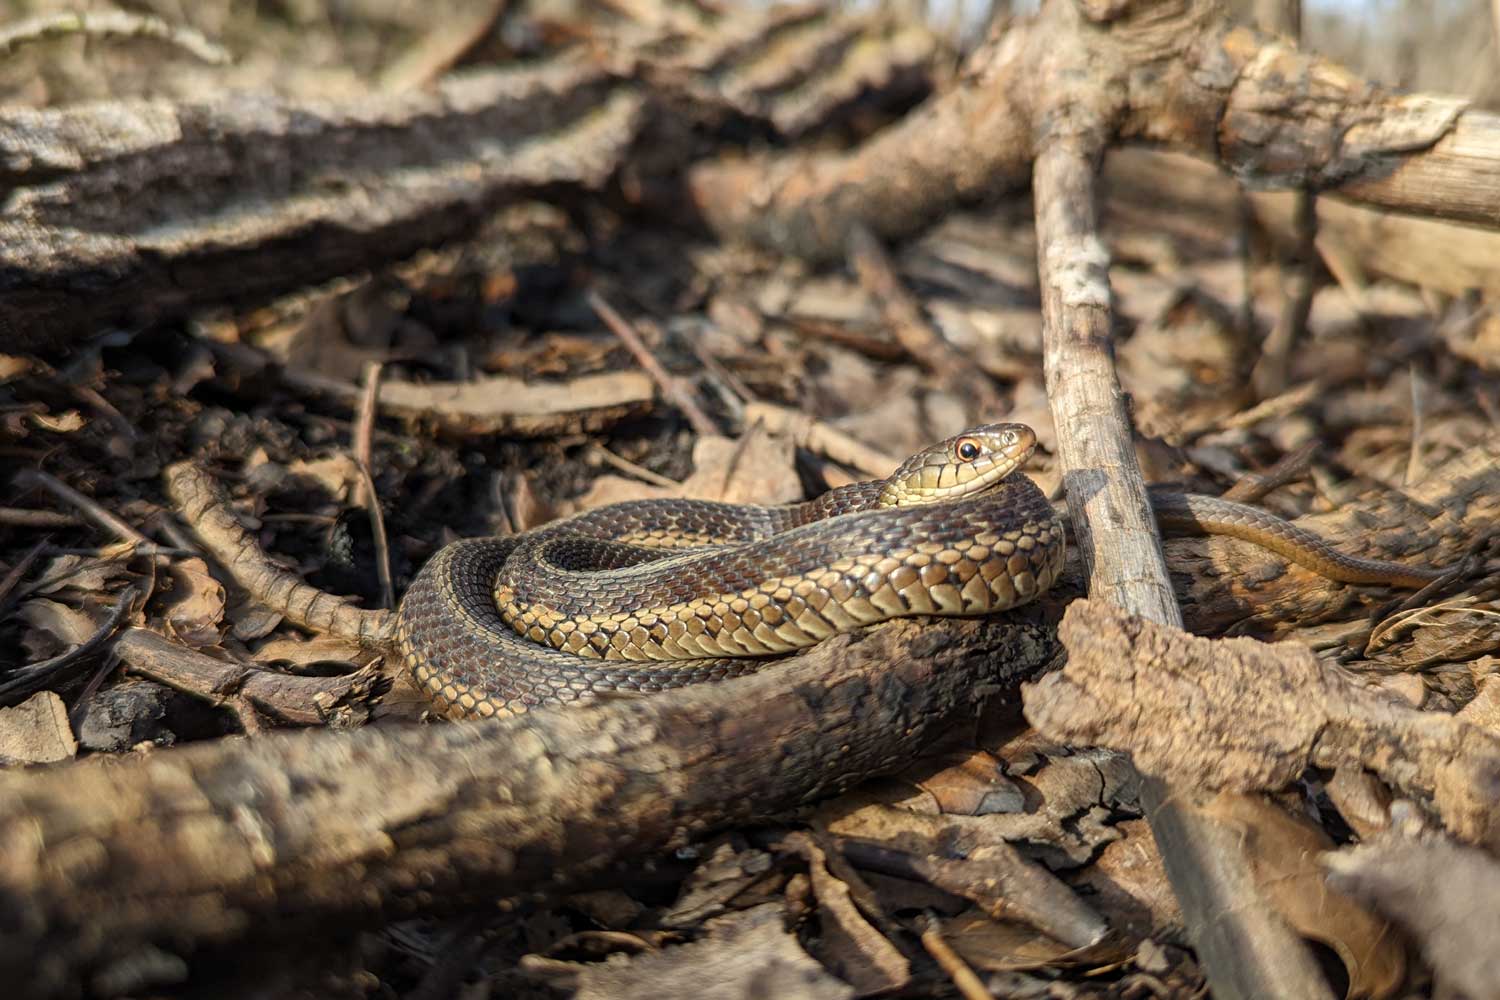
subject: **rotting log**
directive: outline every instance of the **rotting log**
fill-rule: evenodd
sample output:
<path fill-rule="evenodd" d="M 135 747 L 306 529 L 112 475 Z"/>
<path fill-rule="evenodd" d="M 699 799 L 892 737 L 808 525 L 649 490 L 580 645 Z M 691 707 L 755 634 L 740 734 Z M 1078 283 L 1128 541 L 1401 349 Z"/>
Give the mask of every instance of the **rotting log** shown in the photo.
<path fill-rule="evenodd" d="M 976 688 L 1011 690 L 1050 661 L 1056 642 L 1045 608 L 1035 607 L 1000 621 L 893 622 L 839 636 L 758 674 L 723 683 L 482 723 L 277 734 L 249 741 L 221 741 L 125 760 L 94 760 L 54 769 L 0 775 L 0 973 L 39 996 L 65 995 L 120 980 L 127 970 L 186 970 L 193 959 L 263 963 L 265 947 L 347 926 L 446 910 L 563 885 L 623 859 L 647 857 L 688 843 L 708 831 L 769 816 L 840 791 L 865 776 L 900 769 L 926 745 L 973 713 Z"/>
<path fill-rule="evenodd" d="M 8 196 L 0 218 L 0 346 L 13 351 L 52 350 L 111 325 L 130 327 L 213 307 L 250 307 L 291 291 L 390 263 L 475 232 L 500 205 L 531 198 L 562 201 L 598 195 L 627 162 L 642 182 L 679 170 L 698 145 L 688 133 L 726 121 L 750 124 L 742 133 L 797 135 L 832 122 L 856 99 L 929 90 L 937 38 L 921 25 L 809 7 L 793 11 L 745 11 L 715 19 L 716 27 L 670 39 L 646 28 L 622 33 L 612 50 L 579 48 L 536 63 L 453 76 L 425 89 L 330 102 L 249 91 L 187 100 L 120 100 L 49 109 L 0 110 L 0 182 Z"/>
<path fill-rule="evenodd" d="M 692 168 L 689 184 L 695 202 L 715 231 L 810 258 L 836 257 L 855 225 L 865 223 L 887 240 L 909 236 L 963 202 L 1021 189 L 1030 182 L 1040 133 L 1056 106 L 1054 64 L 1063 39 L 1084 49 L 1083 88 L 1110 98 L 1092 109 L 1105 142 L 1141 142 L 1208 157 L 1252 186 L 1302 188 L 1341 195 L 1353 202 L 1500 228 L 1500 115 L 1469 109 L 1462 99 L 1436 95 L 1397 95 L 1367 83 L 1330 61 L 1300 52 L 1288 42 L 1230 23 L 1215 0 L 1127 0 L 1106 4 L 1072 0 L 1049 0 L 1039 15 L 973 53 L 957 84 L 852 150 L 835 154 L 792 151 L 751 160 L 706 161 Z"/>

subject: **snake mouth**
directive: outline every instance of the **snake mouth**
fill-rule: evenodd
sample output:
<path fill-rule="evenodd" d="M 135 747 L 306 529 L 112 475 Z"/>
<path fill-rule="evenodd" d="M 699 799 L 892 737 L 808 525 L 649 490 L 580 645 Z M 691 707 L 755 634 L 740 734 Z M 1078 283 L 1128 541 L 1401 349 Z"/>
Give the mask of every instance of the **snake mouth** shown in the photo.
<path fill-rule="evenodd" d="M 954 500 L 991 491 L 1023 466 L 1034 452 L 1037 444 L 1035 432 L 1024 424 L 1002 423 L 977 427 L 942 442 L 910 458 L 886 480 L 878 501 L 881 506 L 905 506 Z"/>

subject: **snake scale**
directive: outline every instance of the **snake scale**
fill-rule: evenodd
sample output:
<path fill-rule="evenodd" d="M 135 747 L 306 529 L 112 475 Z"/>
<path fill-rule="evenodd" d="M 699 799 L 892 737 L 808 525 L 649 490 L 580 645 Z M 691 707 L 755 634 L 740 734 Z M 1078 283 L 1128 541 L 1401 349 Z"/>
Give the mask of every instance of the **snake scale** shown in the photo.
<path fill-rule="evenodd" d="M 397 638 L 402 662 L 440 712 L 454 719 L 510 715 L 613 691 L 648 692 L 736 676 L 759 669 L 766 657 L 805 648 L 837 632 L 909 615 L 981 615 L 1013 608 L 1039 597 L 1061 574 L 1065 551 L 1064 528 L 1044 494 L 1020 470 L 1035 449 L 1035 433 L 1023 424 L 992 424 L 969 430 L 910 457 L 886 480 L 852 484 L 798 505 L 760 506 L 689 500 L 635 501 L 611 505 L 516 536 L 460 540 L 438 551 L 412 582 L 397 613 Z M 1353 557 L 1264 510 L 1202 495 L 1152 492 L 1152 506 L 1162 526 L 1246 539 L 1336 581 L 1422 587 L 1443 572 Z"/>

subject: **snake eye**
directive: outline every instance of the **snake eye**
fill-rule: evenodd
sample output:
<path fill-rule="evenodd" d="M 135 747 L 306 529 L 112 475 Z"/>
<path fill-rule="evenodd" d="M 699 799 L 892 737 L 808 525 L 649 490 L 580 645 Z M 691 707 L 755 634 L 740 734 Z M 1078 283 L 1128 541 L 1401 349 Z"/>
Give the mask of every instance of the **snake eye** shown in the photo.
<path fill-rule="evenodd" d="M 973 461 L 979 457 L 981 450 L 979 443 L 971 438 L 964 438 L 957 442 L 955 449 L 957 456 L 964 461 Z"/>

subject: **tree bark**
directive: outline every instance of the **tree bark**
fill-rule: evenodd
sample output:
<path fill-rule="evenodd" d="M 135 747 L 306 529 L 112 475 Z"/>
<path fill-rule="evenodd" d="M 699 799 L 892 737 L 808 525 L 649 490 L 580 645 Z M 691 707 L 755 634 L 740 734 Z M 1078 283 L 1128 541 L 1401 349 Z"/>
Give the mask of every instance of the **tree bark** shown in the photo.
<path fill-rule="evenodd" d="M 766 817 L 837 792 L 869 774 L 895 770 L 974 711 L 975 691 L 1010 690 L 1050 661 L 1056 640 L 1045 608 L 1035 607 L 1001 621 L 894 622 L 834 639 L 755 675 L 728 682 L 484 723 L 278 734 L 246 742 L 226 741 L 125 760 L 92 760 L 66 768 L 0 775 L 0 974 L 40 995 L 67 995 L 96 982 L 117 982 L 122 969 L 159 967 L 162 952 L 181 962 L 212 948 L 236 961 L 264 961 L 260 947 L 340 926 L 427 913 L 564 884 L 626 858 L 647 857 L 685 844 L 711 830 Z"/>

